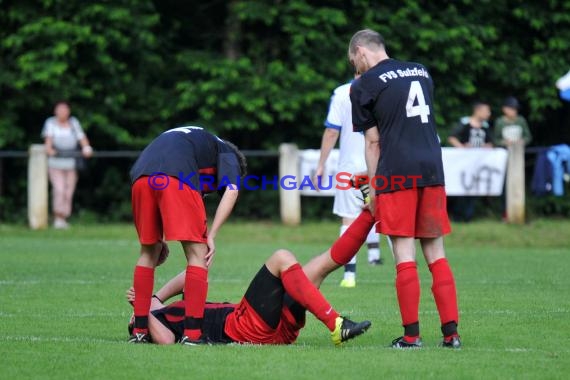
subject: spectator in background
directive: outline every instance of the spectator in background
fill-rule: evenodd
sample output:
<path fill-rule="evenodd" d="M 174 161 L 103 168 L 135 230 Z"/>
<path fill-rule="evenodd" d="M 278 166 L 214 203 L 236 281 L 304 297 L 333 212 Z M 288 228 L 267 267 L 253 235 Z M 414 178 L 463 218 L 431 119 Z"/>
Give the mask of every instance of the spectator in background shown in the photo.
<path fill-rule="evenodd" d="M 77 118 L 71 116 L 71 109 L 69 103 L 65 101 L 59 101 L 55 104 L 54 115 L 45 121 L 42 133 L 48 158 L 48 169 L 49 179 L 52 186 L 52 206 L 54 217 L 53 228 L 64 229 L 69 227 L 67 220 L 71 213 L 73 196 L 77 180 L 77 172 L 75 152 L 82 154 L 86 158 L 91 157 L 93 151 L 85 134 Z"/>
<path fill-rule="evenodd" d="M 484 128 L 491 116 L 491 109 L 488 103 L 478 101 L 473 104 L 472 115 L 467 119 L 462 118 L 449 137 L 448 141 L 453 147 L 462 148 L 468 148 L 493 147 L 493 141 L 490 132 Z"/>
<path fill-rule="evenodd" d="M 457 148 L 470 148 L 493 147 L 490 131 L 483 126 L 490 120 L 491 110 L 489 103 L 478 101 L 473 104 L 472 115 L 467 119 L 462 119 L 452 132 L 448 139 L 449 144 Z M 472 220 L 475 212 L 476 198 L 471 196 L 457 197 L 451 202 L 451 212 L 453 220 L 468 222 Z"/>
<path fill-rule="evenodd" d="M 503 103 L 502 110 L 503 115 L 495 121 L 494 130 L 494 139 L 497 145 L 504 147 L 508 147 L 511 144 L 517 141 L 523 140 L 525 145 L 529 144 L 532 138 L 526 119 L 522 116 L 518 114 L 520 107 L 518 100 L 515 97 L 511 96 L 505 99 Z M 501 203 L 503 210 L 503 220 L 507 220 L 505 184 L 501 196 Z"/>
<path fill-rule="evenodd" d="M 497 145 L 505 147 L 518 140 L 524 140 L 525 145 L 529 144 L 532 138 L 526 119 L 517 113 L 520 107 L 518 100 L 512 96 L 505 99 L 502 108 L 503 115 L 496 120 L 494 128 L 494 140 Z"/>

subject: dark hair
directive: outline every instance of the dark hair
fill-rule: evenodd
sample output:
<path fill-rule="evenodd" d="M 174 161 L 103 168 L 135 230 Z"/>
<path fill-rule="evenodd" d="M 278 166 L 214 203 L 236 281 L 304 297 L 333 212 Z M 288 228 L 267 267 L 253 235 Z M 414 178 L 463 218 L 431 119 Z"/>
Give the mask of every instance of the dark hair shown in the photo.
<path fill-rule="evenodd" d="M 239 164 L 240 168 L 240 174 L 242 178 L 247 174 L 247 161 L 243 153 L 239 150 L 237 146 L 229 141 L 225 140 L 224 141 L 224 142 L 234 153 L 235 154 Z"/>
<path fill-rule="evenodd" d="M 516 109 L 518 110 L 520 107 L 520 105 L 517 99 L 513 96 L 510 96 L 506 98 L 503 103 L 503 107 L 507 107 L 511 108 Z"/>
<path fill-rule="evenodd" d="M 472 110 L 474 111 L 480 107 L 483 106 L 489 106 L 491 105 L 487 102 L 481 100 L 477 100 L 472 103 Z"/>

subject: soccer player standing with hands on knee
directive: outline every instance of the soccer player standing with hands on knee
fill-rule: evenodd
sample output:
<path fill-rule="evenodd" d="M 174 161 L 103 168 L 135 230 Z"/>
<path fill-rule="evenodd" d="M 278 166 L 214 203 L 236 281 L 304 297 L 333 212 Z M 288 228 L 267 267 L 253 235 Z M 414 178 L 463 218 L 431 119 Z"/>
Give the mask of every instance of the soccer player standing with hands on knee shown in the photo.
<path fill-rule="evenodd" d="M 184 331 L 180 343 L 187 345 L 200 344 L 201 330 L 208 287 L 207 277 L 208 269 L 215 252 L 214 239 L 221 226 L 229 216 L 237 200 L 239 183 L 246 170 L 246 162 L 242 153 L 232 144 L 198 127 L 189 126 L 169 130 L 161 134 L 144 149 L 131 170 L 133 217 L 141 246 L 140 255 L 135 268 L 133 286 L 137 296 L 134 302 L 135 321 L 133 333 L 128 342 L 135 343 L 149 343 L 148 319 L 154 283 L 154 268 L 163 260 L 167 249 L 165 240 L 180 241 L 187 259 L 184 288 L 185 300 Z M 224 190 L 209 232 L 207 228 L 206 212 L 201 194 L 216 190 Z"/>
<path fill-rule="evenodd" d="M 393 60 L 387 55 L 383 38 L 379 33 L 367 29 L 355 33 L 349 44 L 348 56 L 351 63 L 362 76 L 352 84 L 351 93 L 353 123 L 355 131 L 365 131 L 365 157 L 372 188 L 376 189 L 376 196 L 370 198 L 369 209 L 375 216 L 378 232 L 390 236 L 396 261 L 396 290 L 405 334 L 391 342 L 394 348 L 421 348 L 419 317 L 420 286 L 416 263 L 415 238 L 420 239 L 422 250 L 432 275 L 432 291 L 439 314 L 444 338 L 442 346 L 459 348 L 461 344 L 457 330 L 459 318 L 454 277 L 445 256 L 443 236 L 451 231 L 446 208 L 446 198 L 441 150 L 435 123 L 433 101 L 433 80 L 422 64 Z"/>

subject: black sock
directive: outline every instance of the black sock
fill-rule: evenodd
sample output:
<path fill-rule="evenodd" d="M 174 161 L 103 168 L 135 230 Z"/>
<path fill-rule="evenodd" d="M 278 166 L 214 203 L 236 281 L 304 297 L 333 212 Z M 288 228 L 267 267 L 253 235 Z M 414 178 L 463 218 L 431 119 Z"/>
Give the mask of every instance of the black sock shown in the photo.
<path fill-rule="evenodd" d="M 452 335 L 457 334 L 457 323 L 454 321 L 446 323 L 443 326 L 442 324 L 441 330 L 444 336 L 444 337 L 448 337 Z"/>
<path fill-rule="evenodd" d="M 419 324 L 419 322 L 418 322 L 407 325 L 405 325 L 404 328 L 405 330 L 404 335 L 410 337 L 415 337 L 420 335 Z"/>

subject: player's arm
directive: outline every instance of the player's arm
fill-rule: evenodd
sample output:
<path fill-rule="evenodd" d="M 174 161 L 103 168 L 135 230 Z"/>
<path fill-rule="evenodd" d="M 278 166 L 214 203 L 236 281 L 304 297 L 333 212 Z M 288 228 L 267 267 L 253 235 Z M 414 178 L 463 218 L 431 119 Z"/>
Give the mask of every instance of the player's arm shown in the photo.
<path fill-rule="evenodd" d="M 452 146 L 458 148 L 462 148 L 466 146 L 459 140 L 459 135 L 460 137 L 463 127 L 461 124 L 454 128 L 454 129 L 451 134 L 448 138 L 448 143 Z"/>
<path fill-rule="evenodd" d="M 177 275 L 170 280 L 159 289 L 155 294 L 162 302 L 166 302 L 169 299 L 183 292 L 184 285 L 185 279 L 185 271 L 183 271 Z"/>
<path fill-rule="evenodd" d="M 320 191 L 320 188 L 316 185 L 318 185 L 318 177 L 322 177 L 324 173 L 325 165 L 328 158 L 338 139 L 340 133 L 339 129 L 331 127 L 326 127 L 322 137 L 319 161 L 317 167 L 314 180 L 316 191 Z"/>
<path fill-rule="evenodd" d="M 215 239 L 221 227 L 230 215 L 237 201 L 239 191 L 234 184 L 233 189 L 228 186 L 223 195 L 217 208 L 210 230 L 208 234 L 207 243 L 209 250 L 206 256 L 207 264 L 209 266 L 215 253 Z"/>
<path fill-rule="evenodd" d="M 371 188 L 374 189 L 375 185 L 372 180 L 376 174 L 377 167 L 380 156 L 380 137 L 378 128 L 376 126 L 369 128 L 365 131 L 365 159 L 367 167 L 368 178 L 369 178 Z M 369 205 L 369 209 L 373 216 L 375 213 L 375 197 L 374 195 L 370 197 Z"/>
<path fill-rule="evenodd" d="M 150 312 L 148 322 L 149 332 L 152 337 L 153 343 L 161 345 L 171 344 L 175 344 L 175 338 L 174 334 L 155 317 Z"/>
<path fill-rule="evenodd" d="M 151 311 L 164 307 L 164 303 L 169 299 L 179 294 L 182 294 L 184 286 L 185 278 L 185 271 L 183 271 L 177 275 L 170 280 L 157 291 L 153 296 L 151 303 Z M 126 295 L 127 301 L 132 304 L 135 299 L 135 294 L 134 287 L 131 287 L 127 290 Z"/>

